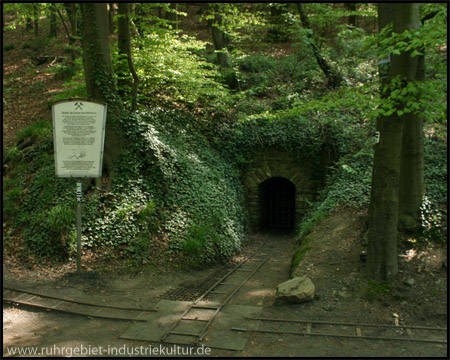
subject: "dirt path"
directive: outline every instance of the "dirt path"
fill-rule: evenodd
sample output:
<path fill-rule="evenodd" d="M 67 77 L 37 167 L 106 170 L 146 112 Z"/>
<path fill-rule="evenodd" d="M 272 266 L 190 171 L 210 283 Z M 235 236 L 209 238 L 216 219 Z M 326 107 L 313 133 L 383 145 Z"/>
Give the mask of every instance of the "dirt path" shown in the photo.
<path fill-rule="evenodd" d="M 300 305 L 274 305 L 276 285 L 288 279 L 290 263 L 295 246 L 293 236 L 280 236 L 258 235 L 251 237 L 243 253 L 235 261 L 265 244 L 273 248 L 271 259 L 248 281 L 229 302 L 234 305 L 245 305 L 262 306 L 261 317 L 368 323 L 393 324 L 395 312 L 399 315 L 401 323 L 411 325 L 446 326 L 446 316 L 440 315 L 441 303 L 418 309 L 410 306 L 408 294 L 423 291 L 420 277 L 415 277 L 417 283 L 415 287 L 405 291 L 406 295 L 402 301 L 385 295 L 370 301 L 362 296 L 363 279 L 360 275 L 364 265 L 359 259 L 360 241 L 359 217 L 343 213 L 332 216 L 324 221 L 312 234 L 314 242 L 303 261 L 304 270 L 316 285 L 316 300 Z M 14 285 L 55 295 L 70 297 L 81 300 L 119 305 L 140 305 L 150 307 L 169 295 L 177 288 L 185 289 L 204 282 L 207 277 L 214 278 L 226 270 L 222 267 L 213 267 L 206 270 L 190 271 L 171 270 L 161 271 L 153 270 L 134 275 L 115 275 L 89 271 L 81 280 L 67 273 L 57 278 L 34 278 L 30 275 L 18 280 L 14 274 L 7 271 L 4 275 L 5 285 Z M 37 347 L 55 351 L 64 347 L 71 349 L 91 348 L 132 349 L 142 346 L 159 345 L 135 341 L 122 340 L 118 337 L 129 328 L 131 322 L 106 320 L 20 308 L 4 307 L 3 313 L 4 325 L 4 355 L 16 347 Z M 269 356 L 284 357 L 289 356 L 312 357 L 333 356 L 356 357 L 375 356 L 386 357 L 409 356 L 446 356 L 447 345 L 406 342 L 355 340 L 296 336 L 292 335 L 253 333 L 244 351 L 211 350 L 212 356 Z M 446 295 L 441 293 L 446 287 L 446 273 L 435 270 L 435 280 L 442 279 L 444 286 L 435 290 L 443 297 L 441 302 L 446 304 Z M 303 325 L 297 325 L 296 331 L 304 331 Z M 247 325 L 243 319 L 242 328 Z M 185 296 L 192 296 L 185 291 Z M 403 263 L 403 271 L 407 271 Z"/>

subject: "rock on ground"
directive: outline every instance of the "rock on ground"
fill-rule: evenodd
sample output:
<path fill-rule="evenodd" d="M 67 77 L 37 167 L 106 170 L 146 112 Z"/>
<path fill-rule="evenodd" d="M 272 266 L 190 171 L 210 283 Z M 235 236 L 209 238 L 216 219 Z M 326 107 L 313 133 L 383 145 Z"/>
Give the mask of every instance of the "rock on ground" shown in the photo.
<path fill-rule="evenodd" d="M 277 291 L 275 300 L 276 304 L 296 304 L 305 302 L 313 300 L 315 291 L 314 285 L 310 278 L 304 276 L 300 276 L 289 280 L 282 283 L 277 286 Z"/>

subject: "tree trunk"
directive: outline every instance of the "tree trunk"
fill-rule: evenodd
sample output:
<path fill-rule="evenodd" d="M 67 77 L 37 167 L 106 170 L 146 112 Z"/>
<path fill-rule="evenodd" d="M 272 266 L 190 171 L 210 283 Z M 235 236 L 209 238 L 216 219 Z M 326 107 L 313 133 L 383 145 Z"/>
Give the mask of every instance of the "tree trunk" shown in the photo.
<path fill-rule="evenodd" d="M 307 34 L 308 39 L 313 51 L 313 53 L 319 66 L 324 73 L 328 81 L 327 86 L 330 88 L 334 88 L 339 87 L 344 80 L 341 74 L 328 63 L 321 53 L 319 48 L 315 40 L 311 25 L 305 11 L 302 3 L 297 3 L 297 6 L 303 26 L 304 28 L 310 30 Z"/>
<path fill-rule="evenodd" d="M 145 12 L 143 8 L 143 3 L 137 3 L 133 8 L 133 19 L 135 19 L 131 21 L 133 27 L 133 31 L 140 37 L 144 37 L 145 31 L 144 27 L 142 23 L 142 19 L 145 18 Z"/>
<path fill-rule="evenodd" d="M 174 3 L 172 1 L 169 5 L 169 8 L 173 11 L 166 11 L 165 14 L 164 18 L 167 20 L 171 21 L 176 22 L 176 29 L 178 29 L 178 23 L 177 25 L 178 17 L 177 13 L 178 11 L 178 3 Z"/>
<path fill-rule="evenodd" d="M 226 48 L 229 42 L 228 36 L 226 34 L 220 27 L 223 23 L 223 19 L 221 15 L 216 14 L 214 19 L 214 23 L 211 24 L 211 28 L 214 47 L 217 53 L 218 64 L 222 67 L 229 67 L 228 52 L 227 54 Z"/>
<path fill-rule="evenodd" d="M 131 82 L 129 78 L 129 67 L 124 65 L 123 60 L 127 58 L 129 43 L 128 31 L 129 27 L 129 15 L 128 13 L 129 9 L 126 3 L 118 3 L 118 21 L 117 25 L 118 31 L 118 42 L 119 64 L 116 74 L 117 74 L 118 95 L 124 98 L 131 87 Z"/>
<path fill-rule="evenodd" d="M 108 108 L 105 135 L 104 158 L 104 169 L 108 178 L 108 189 L 110 189 L 114 176 L 113 162 L 123 150 L 123 140 L 119 128 L 119 122 L 123 112 L 121 99 L 118 95 L 114 75 L 112 70 L 111 59 L 108 37 L 108 16 L 106 3 L 81 3 L 82 15 L 82 29 L 83 61 L 88 98 L 107 103 Z"/>
<path fill-rule="evenodd" d="M 386 280 L 395 276 L 398 272 L 396 239 L 397 235 L 398 184 L 401 150 L 401 145 L 403 125 L 403 119 L 394 117 L 380 117 L 377 121 L 377 129 L 380 133 L 380 141 L 375 147 L 375 151 L 372 178 L 371 197 L 369 215 L 368 252 L 367 264 L 369 276 L 374 279 L 380 281 Z"/>
<path fill-rule="evenodd" d="M 56 8 L 55 4 L 51 4 L 50 7 L 50 23 L 49 36 L 52 37 L 56 37 L 57 33 L 57 17 Z"/>
<path fill-rule="evenodd" d="M 270 12 L 268 19 L 269 25 L 268 23 L 269 29 L 267 35 L 267 40 L 273 43 L 288 42 L 290 34 L 289 33 L 289 29 L 287 29 L 285 20 L 283 18 L 284 4 L 276 3 L 269 4 Z"/>
<path fill-rule="evenodd" d="M 33 3 L 33 19 L 35 36 L 37 37 L 39 34 L 39 11 L 38 7 L 39 5 L 35 3 L 34 5 Z"/>
<path fill-rule="evenodd" d="M 377 120 L 377 129 L 380 133 L 380 141 L 375 147 L 372 181 L 371 200 L 369 210 L 369 222 L 367 267 L 369 276 L 378 281 L 390 280 L 398 274 L 397 243 L 397 229 L 399 194 L 399 185 L 403 131 L 405 115 L 399 116 L 395 113 L 390 116 L 380 116 Z M 382 13 L 389 10 L 389 5 L 393 6 L 393 32 L 398 33 L 414 28 L 418 19 L 418 4 L 405 3 L 397 4 L 379 4 L 379 22 L 383 21 L 390 15 Z M 417 68 L 417 60 L 411 58 L 409 53 L 402 52 L 398 55 L 392 55 L 391 66 L 389 76 L 381 81 L 390 84 L 393 78 L 399 76 L 404 86 L 414 78 Z M 383 94 L 384 101 L 388 101 L 389 92 Z M 379 29 L 383 28 L 386 24 L 380 24 Z"/>
<path fill-rule="evenodd" d="M 119 54 L 126 56 L 129 68 L 130 71 L 133 77 L 132 96 L 132 104 L 131 109 L 133 113 L 137 109 L 137 94 L 139 83 L 139 78 L 136 72 L 133 61 L 132 57 L 131 46 L 130 23 L 130 14 L 129 3 L 118 3 L 118 12 L 119 16 L 118 25 L 118 42 Z"/>
<path fill-rule="evenodd" d="M 74 39 L 68 29 L 63 16 L 59 10 L 57 6 L 55 6 L 55 9 L 65 30 L 67 36 L 69 41 L 69 44 L 73 44 L 74 40 Z M 68 13 L 69 18 L 70 18 L 70 14 Z M 74 58 L 71 59 L 74 60 Z"/>
<path fill-rule="evenodd" d="M 75 3 L 64 3 L 66 10 L 71 26 L 71 37 L 75 37 L 77 36 L 78 28 L 78 23 L 77 4 Z"/>
<path fill-rule="evenodd" d="M 108 3 L 108 17 L 109 33 L 112 34 L 114 33 L 114 3 Z"/>
<path fill-rule="evenodd" d="M 404 124 L 400 176 L 399 199 L 399 229 L 413 232 L 418 230 L 420 226 L 420 207 L 423 199 L 424 191 L 424 143 L 423 120 L 421 114 L 411 114 Z M 424 55 L 419 55 L 417 61 L 417 66 L 416 81 L 425 81 L 425 68 Z"/>
<path fill-rule="evenodd" d="M 77 5 L 76 3 L 72 3 L 70 4 L 71 12 L 72 14 L 70 19 L 71 25 L 71 29 L 72 35 L 73 37 L 77 37 L 80 34 L 79 29 L 78 13 L 77 9 Z"/>
<path fill-rule="evenodd" d="M 27 32 L 31 30 L 33 27 L 32 19 L 31 16 L 27 15 L 25 15 L 25 24 L 26 24 L 25 28 Z"/>
<path fill-rule="evenodd" d="M 357 16 L 354 14 L 352 14 L 348 16 L 348 25 L 354 27 L 356 27 L 357 23 Z M 344 8 L 350 12 L 355 12 L 357 4 L 355 3 L 350 2 L 348 3 L 344 3 Z"/>

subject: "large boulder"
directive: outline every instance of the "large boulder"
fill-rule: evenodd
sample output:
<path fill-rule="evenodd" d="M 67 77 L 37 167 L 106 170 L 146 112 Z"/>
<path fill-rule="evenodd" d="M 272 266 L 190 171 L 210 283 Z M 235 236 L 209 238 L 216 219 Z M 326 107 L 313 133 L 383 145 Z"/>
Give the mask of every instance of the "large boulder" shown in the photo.
<path fill-rule="evenodd" d="M 296 304 L 305 302 L 313 300 L 315 291 L 314 285 L 310 278 L 303 276 L 299 276 L 301 277 L 296 277 L 280 284 L 277 287 L 276 299 L 275 300 L 276 304 Z"/>

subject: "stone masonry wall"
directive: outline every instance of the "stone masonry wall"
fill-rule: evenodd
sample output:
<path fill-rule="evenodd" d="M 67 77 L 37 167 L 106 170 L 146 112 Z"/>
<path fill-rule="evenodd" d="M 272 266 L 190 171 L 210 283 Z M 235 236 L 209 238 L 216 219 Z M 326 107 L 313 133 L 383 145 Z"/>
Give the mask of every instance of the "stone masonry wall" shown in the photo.
<path fill-rule="evenodd" d="M 261 223 L 262 207 L 259 188 L 261 183 L 270 178 L 275 177 L 282 177 L 288 180 L 294 184 L 296 189 L 295 202 L 295 228 L 296 230 L 303 215 L 308 211 L 308 201 L 313 201 L 322 182 L 321 176 L 317 175 L 317 171 L 312 170 L 321 164 L 313 164 L 311 159 L 307 158 L 301 154 L 271 147 L 257 150 L 253 157 L 253 163 L 243 175 L 242 181 L 245 188 L 246 202 L 247 210 L 249 214 L 250 230 L 255 231 L 259 230 Z"/>

